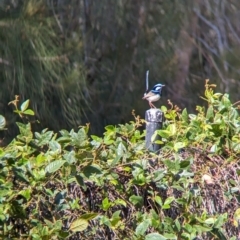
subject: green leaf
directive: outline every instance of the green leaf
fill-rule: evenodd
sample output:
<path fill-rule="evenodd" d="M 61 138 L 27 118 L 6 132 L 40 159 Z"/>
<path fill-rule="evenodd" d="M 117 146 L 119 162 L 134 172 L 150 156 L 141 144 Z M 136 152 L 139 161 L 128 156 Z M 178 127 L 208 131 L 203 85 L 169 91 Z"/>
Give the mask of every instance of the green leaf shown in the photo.
<path fill-rule="evenodd" d="M 0 190 L 0 198 L 7 196 L 8 196 L 13 193 L 12 192 L 12 191 L 5 189 L 4 190 Z"/>
<path fill-rule="evenodd" d="M 63 155 L 63 158 L 70 164 L 72 164 L 76 162 L 75 151 L 69 151 L 71 152 L 67 152 L 67 153 Z"/>
<path fill-rule="evenodd" d="M 53 151 L 55 152 L 56 150 L 59 154 L 61 151 L 61 145 L 56 141 L 53 140 L 49 142 L 49 148 Z"/>
<path fill-rule="evenodd" d="M 102 170 L 101 169 L 98 165 L 94 164 L 92 165 L 90 165 L 83 168 L 83 174 L 88 178 L 92 177 L 91 176 L 91 175 L 95 175 L 95 174 L 97 175 L 102 174 Z"/>
<path fill-rule="evenodd" d="M 53 173 L 60 169 L 66 161 L 64 160 L 57 160 L 53 162 L 52 162 L 48 165 L 47 166 L 45 169 L 45 172 L 52 173 Z"/>
<path fill-rule="evenodd" d="M 176 152 L 180 150 L 178 149 L 181 149 L 185 147 L 187 145 L 183 142 L 178 142 L 174 143 L 174 149 Z"/>
<path fill-rule="evenodd" d="M 226 222 L 227 218 L 227 213 L 223 213 L 225 214 L 221 214 L 217 219 L 214 224 L 214 228 L 218 229 L 218 228 L 222 227 L 225 222 Z"/>
<path fill-rule="evenodd" d="M 177 131 L 176 124 L 174 123 L 172 124 L 171 124 L 167 127 L 167 131 L 168 129 L 172 137 L 173 136 L 175 135 Z"/>
<path fill-rule="evenodd" d="M 169 240 L 173 240 L 171 239 L 176 240 L 177 240 L 177 236 L 175 234 L 169 233 L 164 233 L 164 237 Z"/>
<path fill-rule="evenodd" d="M 236 210 L 233 217 L 234 221 L 233 222 L 234 226 L 238 227 L 239 224 L 238 224 L 240 220 L 240 208 L 236 209 Z"/>
<path fill-rule="evenodd" d="M 160 180 L 165 176 L 166 172 L 165 170 L 161 169 L 160 170 L 156 170 L 154 173 L 154 178 L 152 179 L 156 182 Z"/>
<path fill-rule="evenodd" d="M 164 209 L 169 209 L 170 207 L 171 202 L 175 199 L 174 197 L 170 197 L 166 199 L 163 206 L 161 207 Z"/>
<path fill-rule="evenodd" d="M 180 162 L 180 168 L 186 168 L 190 165 L 190 161 L 188 160 L 184 160 Z"/>
<path fill-rule="evenodd" d="M 206 115 L 206 117 L 208 120 L 212 120 L 214 116 L 214 112 L 213 107 L 211 104 L 208 108 Z"/>
<path fill-rule="evenodd" d="M 42 239 L 39 235 L 34 233 L 33 235 L 32 233 L 32 236 L 33 240 L 42 240 Z"/>
<path fill-rule="evenodd" d="M 183 227 L 188 233 L 191 233 L 193 228 L 190 224 L 186 223 Z"/>
<path fill-rule="evenodd" d="M 182 112 L 181 116 L 183 121 L 187 123 L 188 121 L 188 115 L 186 107 Z"/>
<path fill-rule="evenodd" d="M 166 199 L 164 203 L 165 204 L 169 204 L 176 198 L 172 197 L 170 197 Z"/>
<path fill-rule="evenodd" d="M 151 233 L 147 235 L 146 234 L 145 240 L 167 240 L 167 238 L 166 238 L 162 235 L 158 233 Z"/>
<path fill-rule="evenodd" d="M 81 214 L 80 219 L 83 219 L 89 221 L 93 219 L 98 216 L 98 213 L 87 213 L 82 215 Z"/>
<path fill-rule="evenodd" d="M 26 173 L 23 169 L 15 167 L 13 168 L 13 172 L 15 176 L 15 177 L 21 181 L 26 182 L 24 183 L 29 183 L 28 175 L 26 175 Z"/>
<path fill-rule="evenodd" d="M 104 198 L 106 199 L 103 199 L 102 204 L 102 209 L 106 211 L 113 205 L 110 203 L 108 198 Z"/>
<path fill-rule="evenodd" d="M 212 228 L 210 227 L 205 226 L 196 224 L 192 226 L 196 229 L 198 229 L 196 230 L 200 233 L 208 232 L 212 230 Z"/>
<path fill-rule="evenodd" d="M 16 122 L 16 123 L 19 128 L 20 133 L 19 137 L 24 137 L 24 139 L 28 142 L 33 138 L 33 134 L 31 130 L 31 125 L 30 123 L 26 124 L 20 123 L 21 122 Z"/>
<path fill-rule="evenodd" d="M 186 177 L 190 177 L 194 176 L 194 173 L 190 172 L 188 172 L 188 171 L 184 169 L 185 170 L 183 170 L 179 173 L 177 174 L 181 177 L 184 177 L 182 176 Z"/>
<path fill-rule="evenodd" d="M 121 220 L 120 214 L 121 210 L 117 210 L 119 211 L 114 212 L 111 219 L 110 220 L 112 229 L 113 227 L 114 229 L 117 225 L 118 227 L 118 225 Z"/>
<path fill-rule="evenodd" d="M 157 130 L 156 132 L 163 138 L 169 138 L 171 136 L 171 132 L 167 130 Z"/>
<path fill-rule="evenodd" d="M 23 112 L 24 114 L 34 116 L 35 114 L 33 110 L 29 109 L 28 109 Z"/>
<path fill-rule="evenodd" d="M 213 144 L 210 149 L 211 154 L 212 153 L 216 153 L 217 151 L 217 144 Z"/>
<path fill-rule="evenodd" d="M 143 203 L 143 198 L 140 196 L 132 195 L 129 199 L 129 201 L 135 205 L 142 205 Z"/>
<path fill-rule="evenodd" d="M 123 205 L 125 208 L 127 206 L 126 202 L 122 199 L 117 199 L 113 202 L 117 205 Z"/>
<path fill-rule="evenodd" d="M 210 225 L 215 223 L 216 219 L 214 218 L 209 218 L 205 220 L 204 223 L 209 224 Z"/>
<path fill-rule="evenodd" d="M 79 175 L 76 175 L 75 177 L 79 185 L 86 191 L 87 187 L 85 184 L 83 176 Z"/>
<path fill-rule="evenodd" d="M 70 228 L 71 231 L 76 232 L 84 231 L 88 226 L 88 221 L 84 219 L 80 218 L 71 223 Z"/>
<path fill-rule="evenodd" d="M 117 155 L 122 157 L 126 151 L 126 148 L 122 142 L 121 141 L 118 145 L 117 150 Z"/>
<path fill-rule="evenodd" d="M 31 196 L 31 189 L 26 189 L 22 190 L 18 193 L 21 195 L 28 201 L 30 200 Z"/>
<path fill-rule="evenodd" d="M 155 200 L 161 207 L 163 204 L 162 200 L 160 196 L 155 196 Z"/>
<path fill-rule="evenodd" d="M 23 113 L 26 109 L 27 110 L 28 107 L 30 102 L 31 101 L 27 100 L 26 101 L 22 103 L 20 108 Z"/>
<path fill-rule="evenodd" d="M 120 155 L 117 155 L 113 160 L 111 163 L 111 167 L 115 166 L 119 161 L 120 161 L 121 157 Z"/>
<path fill-rule="evenodd" d="M 6 125 L 6 120 L 1 114 L 0 116 L 0 130 L 4 129 Z"/>
<path fill-rule="evenodd" d="M 95 141 L 101 143 L 102 143 L 102 138 L 99 137 L 95 135 L 91 135 L 91 138 Z"/>
<path fill-rule="evenodd" d="M 229 99 L 229 95 L 228 94 L 224 94 L 222 97 L 221 101 L 223 105 L 227 108 L 231 106 L 231 101 Z"/>
<path fill-rule="evenodd" d="M 149 226 L 151 222 L 151 221 L 150 219 L 146 219 L 138 225 L 135 231 L 136 235 L 144 235 Z"/>
<path fill-rule="evenodd" d="M 104 128 L 109 132 L 115 132 L 115 126 L 111 125 L 109 125 Z"/>
<path fill-rule="evenodd" d="M 175 221 L 175 225 L 178 231 L 179 232 L 180 232 L 181 226 L 179 221 L 178 220 L 177 218 Z"/>
<path fill-rule="evenodd" d="M 46 158 L 41 152 L 36 158 L 35 163 L 37 166 L 41 166 L 46 160 Z"/>

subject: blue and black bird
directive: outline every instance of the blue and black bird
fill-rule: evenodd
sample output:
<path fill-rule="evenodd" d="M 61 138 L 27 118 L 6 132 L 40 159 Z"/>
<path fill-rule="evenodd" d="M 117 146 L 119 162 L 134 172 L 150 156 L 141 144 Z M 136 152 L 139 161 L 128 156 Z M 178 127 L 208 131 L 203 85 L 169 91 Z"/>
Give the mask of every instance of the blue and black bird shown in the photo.
<path fill-rule="evenodd" d="M 161 98 L 162 92 L 162 88 L 166 85 L 160 84 L 156 84 L 150 92 L 144 94 L 143 98 L 141 99 L 146 99 L 149 103 L 150 107 L 157 108 L 151 103 L 157 101 Z"/>

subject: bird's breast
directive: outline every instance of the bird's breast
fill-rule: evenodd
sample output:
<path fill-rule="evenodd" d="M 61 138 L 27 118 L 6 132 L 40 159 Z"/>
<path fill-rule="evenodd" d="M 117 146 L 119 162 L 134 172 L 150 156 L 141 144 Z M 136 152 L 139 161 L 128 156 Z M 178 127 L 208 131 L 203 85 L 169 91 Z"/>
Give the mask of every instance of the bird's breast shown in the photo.
<path fill-rule="evenodd" d="M 158 101 L 160 99 L 160 95 L 159 94 L 155 94 L 157 95 L 149 96 L 147 99 L 148 101 L 153 102 Z"/>

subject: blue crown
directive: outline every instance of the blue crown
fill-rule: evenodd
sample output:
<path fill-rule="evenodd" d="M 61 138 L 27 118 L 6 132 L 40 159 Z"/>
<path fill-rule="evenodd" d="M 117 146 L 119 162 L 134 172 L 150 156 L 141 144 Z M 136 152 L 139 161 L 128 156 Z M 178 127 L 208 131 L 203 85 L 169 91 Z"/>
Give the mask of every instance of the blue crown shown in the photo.
<path fill-rule="evenodd" d="M 161 96 L 162 91 L 162 87 L 166 86 L 162 84 L 156 84 L 151 91 L 152 93 L 156 94 L 160 94 Z"/>

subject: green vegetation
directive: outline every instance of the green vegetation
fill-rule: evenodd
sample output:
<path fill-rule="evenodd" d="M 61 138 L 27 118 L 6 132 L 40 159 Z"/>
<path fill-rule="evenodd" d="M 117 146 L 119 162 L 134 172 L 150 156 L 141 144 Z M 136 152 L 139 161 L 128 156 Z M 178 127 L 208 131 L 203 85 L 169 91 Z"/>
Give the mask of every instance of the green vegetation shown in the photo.
<path fill-rule="evenodd" d="M 115 126 L 106 126 L 104 136 L 88 136 L 89 126 L 80 127 L 77 132 L 62 130 L 57 134 L 46 129 L 40 132 L 32 132 L 30 123 L 17 122 L 20 133 L 8 146 L 0 149 L 0 239 L 127 239 L 131 240 L 182 239 L 235 239 L 239 232 L 238 223 L 240 219 L 239 198 L 239 185 L 240 121 L 236 104 L 231 103 L 227 94 L 214 93 L 213 86 L 206 82 L 205 99 L 208 104 L 207 108 L 197 106 L 197 115 L 188 114 L 186 109 L 181 111 L 170 103 L 171 109 L 161 106 L 166 118 L 163 129 L 157 132 L 162 138 L 162 149 L 160 154 L 148 152 L 144 146 L 144 134 L 139 129 L 145 121 L 134 115 L 135 120 L 128 124 Z M 20 115 L 24 122 L 35 113 L 29 108 L 29 101 L 25 101 L 18 109 L 18 98 L 11 102 L 16 108 L 15 112 Z M 0 129 L 4 130 L 5 118 L 0 116 Z"/>

